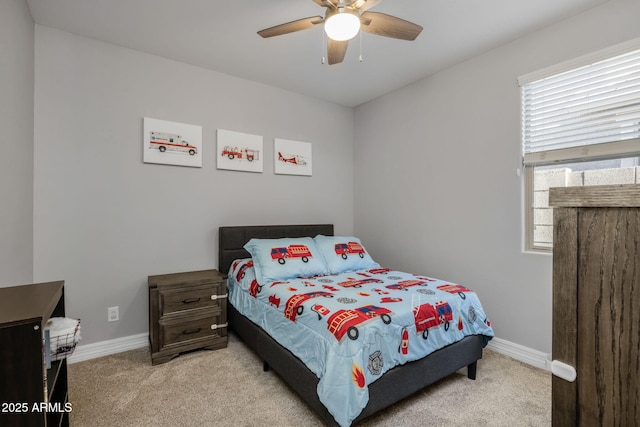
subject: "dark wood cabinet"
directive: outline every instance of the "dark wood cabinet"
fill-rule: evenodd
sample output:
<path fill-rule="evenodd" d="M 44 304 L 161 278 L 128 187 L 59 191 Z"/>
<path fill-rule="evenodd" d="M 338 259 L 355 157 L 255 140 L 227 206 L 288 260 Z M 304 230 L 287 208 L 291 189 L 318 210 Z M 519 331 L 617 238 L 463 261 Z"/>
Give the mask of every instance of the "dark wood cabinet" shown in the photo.
<path fill-rule="evenodd" d="M 552 382 L 552 426 L 637 426 L 640 409 L 640 185 L 623 185 L 565 188 L 551 188 L 549 205 L 554 207 L 553 292 L 553 323 L 552 358 L 576 368 L 577 377 L 573 383 L 554 376 Z"/>
<path fill-rule="evenodd" d="M 51 362 L 49 369 L 45 360 L 44 328 L 50 317 L 65 317 L 64 296 L 64 281 L 0 288 L 0 406 L 0 426 L 68 426 L 71 407 L 68 403 L 67 386 L 67 364 L 66 359 Z"/>
<path fill-rule="evenodd" d="M 165 363 L 183 352 L 202 348 L 214 350 L 227 346 L 227 297 L 225 276 L 216 270 L 205 270 L 201 271 L 148 276 L 149 296 L 149 330 L 152 364 Z"/>

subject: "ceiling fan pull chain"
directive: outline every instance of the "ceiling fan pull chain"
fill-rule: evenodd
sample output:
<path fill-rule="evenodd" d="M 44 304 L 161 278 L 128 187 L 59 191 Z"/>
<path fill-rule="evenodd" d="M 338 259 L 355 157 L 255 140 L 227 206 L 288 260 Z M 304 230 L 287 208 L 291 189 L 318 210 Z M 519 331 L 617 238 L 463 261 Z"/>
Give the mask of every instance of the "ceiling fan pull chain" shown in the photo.
<path fill-rule="evenodd" d="M 324 31 L 321 31 L 322 36 L 322 44 L 321 51 L 322 49 L 321 64 L 323 64 L 324 66 L 326 59 L 326 48 L 327 50 L 326 36 Z"/>
<path fill-rule="evenodd" d="M 363 62 L 362 47 L 362 31 L 360 31 L 359 38 L 359 62 Z"/>

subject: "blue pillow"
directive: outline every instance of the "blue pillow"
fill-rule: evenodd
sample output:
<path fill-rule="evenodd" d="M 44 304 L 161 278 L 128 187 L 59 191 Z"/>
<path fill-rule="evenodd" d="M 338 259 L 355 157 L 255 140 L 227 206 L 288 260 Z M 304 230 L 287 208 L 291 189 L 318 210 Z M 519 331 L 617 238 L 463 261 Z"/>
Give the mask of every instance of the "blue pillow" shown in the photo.
<path fill-rule="evenodd" d="M 366 251 L 360 240 L 355 237 L 331 236 L 317 235 L 314 240 L 324 259 L 331 274 L 339 274 L 345 272 L 364 270 L 381 267 L 371 257 Z"/>
<path fill-rule="evenodd" d="M 307 277 L 330 274 L 328 269 L 313 239 L 309 237 L 302 238 L 262 239 L 251 239 L 244 247 L 251 255 L 254 262 L 254 267 L 257 279 L 260 284 L 264 284 L 280 280 L 285 280 L 297 277 Z"/>

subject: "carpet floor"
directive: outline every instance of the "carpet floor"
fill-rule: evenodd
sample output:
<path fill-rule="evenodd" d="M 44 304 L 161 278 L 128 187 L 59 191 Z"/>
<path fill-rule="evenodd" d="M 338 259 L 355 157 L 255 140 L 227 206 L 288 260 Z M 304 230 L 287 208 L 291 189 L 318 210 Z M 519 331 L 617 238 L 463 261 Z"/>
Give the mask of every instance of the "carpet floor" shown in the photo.
<path fill-rule="evenodd" d="M 271 371 L 263 373 L 261 360 L 232 333 L 227 348 L 214 351 L 198 351 L 182 355 L 165 364 L 152 366 L 148 347 L 69 365 L 69 401 L 73 405 L 70 420 L 73 427 L 111 427 L 272 426 L 323 426 L 322 421 Z M 454 374 L 382 412 L 359 423 L 360 427 L 381 426 L 406 427 L 415 426 L 551 426 L 551 374 L 485 348 L 483 359 L 478 362 L 477 380 L 471 381 L 462 372 Z"/>

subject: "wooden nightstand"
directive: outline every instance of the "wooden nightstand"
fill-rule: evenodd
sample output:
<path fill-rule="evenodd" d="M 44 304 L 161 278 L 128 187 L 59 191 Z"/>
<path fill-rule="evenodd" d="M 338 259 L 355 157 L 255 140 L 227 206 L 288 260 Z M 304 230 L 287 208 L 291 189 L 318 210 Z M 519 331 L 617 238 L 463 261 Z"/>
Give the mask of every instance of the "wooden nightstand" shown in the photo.
<path fill-rule="evenodd" d="M 200 271 L 148 276 L 149 294 L 149 330 L 152 364 L 165 363 L 183 352 L 203 348 L 213 350 L 226 347 L 228 342 L 227 331 L 227 296 L 225 275 L 215 270 Z"/>

